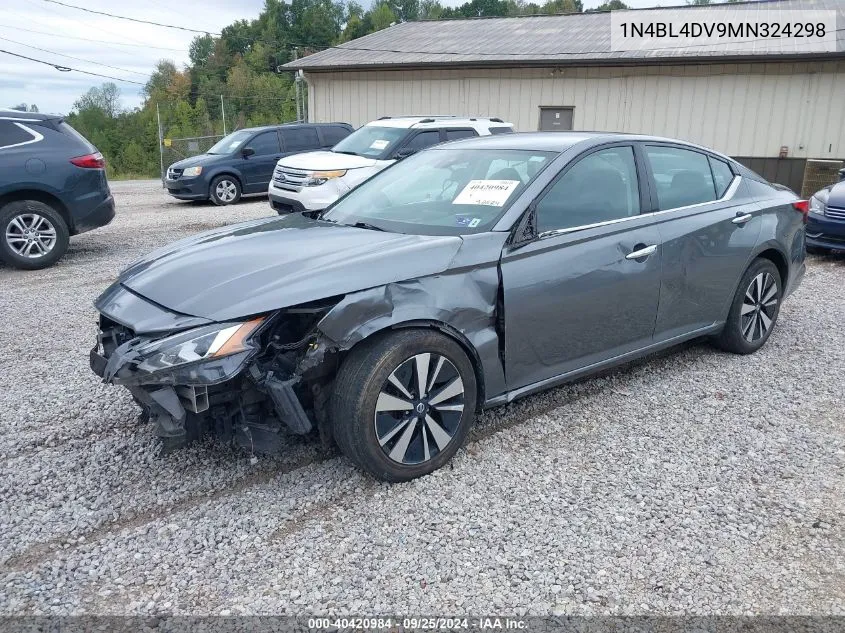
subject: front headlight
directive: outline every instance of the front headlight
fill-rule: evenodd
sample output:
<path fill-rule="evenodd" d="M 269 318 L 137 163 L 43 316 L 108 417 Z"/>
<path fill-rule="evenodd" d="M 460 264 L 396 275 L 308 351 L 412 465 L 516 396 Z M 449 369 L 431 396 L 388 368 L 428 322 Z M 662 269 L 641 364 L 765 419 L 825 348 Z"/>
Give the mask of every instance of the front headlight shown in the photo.
<path fill-rule="evenodd" d="M 223 357 L 250 349 L 247 338 L 264 322 L 264 316 L 243 323 L 227 324 L 216 324 L 197 328 L 137 347 L 137 353 L 145 359 L 138 365 L 138 369 L 152 373 L 193 362 Z"/>
<path fill-rule="evenodd" d="M 316 171 L 309 173 L 303 183 L 304 186 L 316 186 L 321 185 L 331 179 L 343 177 L 347 172 L 347 170 L 331 170 L 329 171 Z"/>
<path fill-rule="evenodd" d="M 826 205 L 824 201 L 817 194 L 810 198 L 809 212 L 818 215 L 824 215 Z"/>
<path fill-rule="evenodd" d="M 183 177 L 194 177 L 200 175 L 202 172 L 202 166 L 194 166 L 196 167 L 191 167 L 184 169 L 182 173 Z"/>

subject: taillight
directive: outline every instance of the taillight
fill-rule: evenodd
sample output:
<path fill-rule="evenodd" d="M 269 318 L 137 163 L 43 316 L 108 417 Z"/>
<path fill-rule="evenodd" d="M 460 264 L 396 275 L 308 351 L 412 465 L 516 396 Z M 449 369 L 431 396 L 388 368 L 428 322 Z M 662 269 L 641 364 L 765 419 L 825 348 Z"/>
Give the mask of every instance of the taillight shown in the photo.
<path fill-rule="evenodd" d="M 809 200 L 799 200 L 792 203 L 793 208 L 798 212 L 802 213 L 804 223 L 808 223 L 809 205 Z"/>
<path fill-rule="evenodd" d="M 100 152 L 81 156 L 70 159 L 70 162 L 75 165 L 82 168 L 99 169 L 105 169 L 105 160 L 103 156 Z"/>

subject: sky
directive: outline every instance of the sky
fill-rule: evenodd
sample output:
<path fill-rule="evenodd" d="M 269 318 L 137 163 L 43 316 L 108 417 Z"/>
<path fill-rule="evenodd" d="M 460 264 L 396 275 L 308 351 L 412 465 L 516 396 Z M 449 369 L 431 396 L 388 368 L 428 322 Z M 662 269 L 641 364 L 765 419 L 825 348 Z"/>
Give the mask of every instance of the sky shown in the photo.
<path fill-rule="evenodd" d="M 121 89 L 121 104 L 129 109 L 142 103 L 141 89 L 159 59 L 172 59 L 179 67 L 189 61 L 188 48 L 195 33 L 101 16 L 42 0 L 0 0 L 0 49 L 62 66 L 137 82 L 141 85 L 120 81 L 115 82 Z M 61 72 L 50 66 L 22 59 L 0 52 L 0 107 L 9 107 L 21 103 L 36 104 L 41 112 L 65 114 L 71 110 L 76 99 L 92 87 L 111 80 L 73 72 Z M 259 13 L 265 0 L 122 0 L 60 0 L 65 3 L 119 15 L 212 32 L 217 32 L 237 19 L 254 19 Z M 625 0 L 632 7 L 654 6 L 658 0 Z M 584 0 L 584 8 L 594 8 L 603 0 Z M 448 0 L 443 3 L 453 7 L 464 0 Z"/>

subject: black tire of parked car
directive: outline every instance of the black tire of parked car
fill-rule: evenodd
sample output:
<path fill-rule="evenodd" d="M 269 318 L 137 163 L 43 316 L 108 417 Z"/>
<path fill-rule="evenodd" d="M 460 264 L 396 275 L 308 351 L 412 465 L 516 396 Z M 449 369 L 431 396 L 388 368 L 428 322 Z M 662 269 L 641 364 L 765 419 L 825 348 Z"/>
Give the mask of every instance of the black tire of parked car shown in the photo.
<path fill-rule="evenodd" d="M 737 354 L 750 354 L 755 352 L 765 344 L 775 327 L 782 299 L 782 281 L 778 269 L 771 260 L 764 258 L 757 258 L 752 263 L 743 276 L 736 291 L 724 329 L 714 339 L 715 344 L 723 350 Z M 761 311 L 770 322 L 769 326 L 762 332 L 765 319 L 756 316 Z M 759 291 L 756 287 L 758 278 L 764 287 Z M 770 283 L 774 285 L 774 295 L 767 299 L 768 295 L 772 290 Z M 749 332 L 752 340 L 748 340 Z"/>
<path fill-rule="evenodd" d="M 334 382 L 330 412 L 335 440 L 343 453 L 357 465 L 379 479 L 391 482 L 407 481 L 427 474 L 439 468 L 449 461 L 464 443 L 474 420 L 477 398 L 477 385 L 473 366 L 463 348 L 452 339 L 436 331 L 423 329 L 393 330 L 376 336 L 353 349 L 343 363 Z M 450 441 L 428 460 L 413 464 L 405 464 L 392 460 L 380 444 L 375 424 L 376 408 L 381 392 L 393 372 L 410 359 L 425 353 L 432 354 L 431 358 L 444 357 L 458 373 L 463 384 L 463 409 Z M 423 421 L 419 419 L 417 432 L 425 433 Z M 430 374 L 435 374 L 432 366 Z"/>
<path fill-rule="evenodd" d="M 238 180 L 234 177 L 226 174 L 215 177 L 212 181 L 209 188 L 209 195 L 210 199 L 215 205 L 222 206 L 236 203 L 240 200 L 242 193 L 241 186 Z M 227 195 L 226 191 L 231 192 Z"/>
<path fill-rule="evenodd" d="M 56 263 L 66 253 L 69 242 L 69 230 L 63 218 L 54 208 L 43 202 L 32 200 L 20 200 L 7 203 L 0 210 L 0 259 L 8 265 L 19 269 L 34 270 L 48 267 Z M 51 235 L 50 228 L 55 232 L 54 240 L 50 249 L 45 254 L 35 257 L 28 257 L 15 251 L 9 243 L 9 235 L 23 235 L 21 227 L 29 228 L 33 224 L 32 220 L 39 217 L 43 220 L 35 227 L 43 235 Z M 23 224 L 21 218 L 26 220 Z"/>

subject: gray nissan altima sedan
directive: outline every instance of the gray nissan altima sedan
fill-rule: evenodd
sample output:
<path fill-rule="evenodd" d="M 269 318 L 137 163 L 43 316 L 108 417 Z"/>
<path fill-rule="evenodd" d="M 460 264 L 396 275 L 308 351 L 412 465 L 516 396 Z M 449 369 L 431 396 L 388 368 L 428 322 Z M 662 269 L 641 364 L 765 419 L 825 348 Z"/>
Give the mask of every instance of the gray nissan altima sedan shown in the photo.
<path fill-rule="evenodd" d="M 804 272 L 806 202 L 722 155 L 702 147 L 668 139 L 604 133 L 531 133 L 488 137 L 449 143 L 421 152 L 376 175 L 323 212 L 262 219 L 208 232 L 164 247 L 130 266 L 97 300 L 101 330 L 90 356 L 92 369 L 107 382 L 128 388 L 169 450 L 209 433 L 257 452 L 279 451 L 287 435 L 314 433 L 327 446 L 334 442 L 354 462 L 382 480 L 401 481 L 429 473 L 449 460 L 463 443 L 477 412 L 696 337 L 709 336 L 720 348 L 744 355 L 758 350 L 772 333 L 782 301 L 798 286 Z"/>

